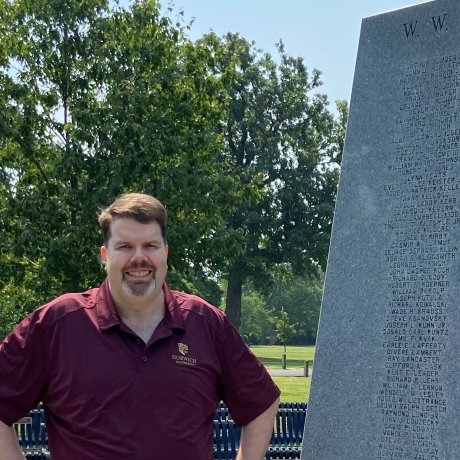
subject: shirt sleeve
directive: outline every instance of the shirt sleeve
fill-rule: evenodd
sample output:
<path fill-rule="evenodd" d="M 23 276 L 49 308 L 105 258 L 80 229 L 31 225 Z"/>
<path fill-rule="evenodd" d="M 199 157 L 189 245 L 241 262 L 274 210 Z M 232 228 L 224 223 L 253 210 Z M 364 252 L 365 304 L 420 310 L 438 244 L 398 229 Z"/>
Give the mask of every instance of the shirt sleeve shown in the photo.
<path fill-rule="evenodd" d="M 266 369 L 247 346 L 239 334 L 225 317 L 222 340 L 219 352 L 223 378 L 223 399 L 226 404 L 233 419 L 238 426 L 244 426 L 268 409 L 280 395 L 280 391 L 271 378 Z"/>
<path fill-rule="evenodd" d="M 46 377 L 48 373 L 48 364 L 49 348 L 46 328 L 43 325 L 41 315 L 36 311 L 24 319 L 4 340 L 0 345 L 0 418 L 6 425 L 11 425 L 26 414 L 43 399 L 46 383 Z"/>

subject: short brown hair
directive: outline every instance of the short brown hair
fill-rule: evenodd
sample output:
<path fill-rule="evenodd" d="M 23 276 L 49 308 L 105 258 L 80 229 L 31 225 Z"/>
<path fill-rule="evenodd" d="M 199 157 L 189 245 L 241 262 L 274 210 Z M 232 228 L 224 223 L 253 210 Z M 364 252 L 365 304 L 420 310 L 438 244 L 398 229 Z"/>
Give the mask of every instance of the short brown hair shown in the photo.
<path fill-rule="evenodd" d="M 102 210 L 99 215 L 98 220 L 101 230 L 104 244 L 107 244 L 111 237 L 111 224 L 114 218 L 132 218 L 139 222 L 144 223 L 157 222 L 160 227 L 163 240 L 166 245 L 166 227 L 167 213 L 165 208 L 159 200 L 150 195 L 139 193 L 127 193 L 120 196 L 108 207 Z"/>

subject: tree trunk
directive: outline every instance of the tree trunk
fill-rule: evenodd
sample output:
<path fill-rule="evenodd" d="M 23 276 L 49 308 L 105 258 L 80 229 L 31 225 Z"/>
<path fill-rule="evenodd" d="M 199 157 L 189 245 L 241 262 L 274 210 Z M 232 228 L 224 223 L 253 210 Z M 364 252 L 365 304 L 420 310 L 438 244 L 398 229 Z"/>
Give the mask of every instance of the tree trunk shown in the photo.
<path fill-rule="evenodd" d="M 242 288 L 244 280 L 235 266 L 232 266 L 229 271 L 228 278 L 228 282 L 226 298 L 226 314 L 230 321 L 235 327 L 237 329 L 239 329 L 241 324 L 241 315 L 242 293 Z"/>

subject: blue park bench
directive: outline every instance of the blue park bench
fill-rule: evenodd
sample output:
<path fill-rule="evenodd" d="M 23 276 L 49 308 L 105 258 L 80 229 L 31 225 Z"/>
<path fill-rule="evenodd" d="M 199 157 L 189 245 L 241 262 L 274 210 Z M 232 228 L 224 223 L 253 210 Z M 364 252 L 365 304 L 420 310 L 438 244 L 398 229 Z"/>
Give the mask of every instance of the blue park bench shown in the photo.
<path fill-rule="evenodd" d="M 14 426 L 18 437 L 19 443 L 28 460 L 38 460 L 50 458 L 48 451 L 46 428 L 45 423 L 43 407 L 41 405 L 29 412 L 29 414 L 18 421 Z"/>
<path fill-rule="evenodd" d="M 282 402 L 279 407 L 269 448 L 266 455 L 266 460 L 283 459 L 299 459 L 301 450 L 303 430 L 307 407 L 307 403 L 290 403 Z M 39 406 L 30 412 L 27 416 L 14 424 L 20 445 L 28 460 L 42 460 L 50 458 L 48 450 L 43 407 Z M 240 429 L 231 418 L 225 405 L 221 402 L 216 412 L 214 420 L 214 444 L 215 460 L 230 460 L 234 458 L 239 445 L 240 435 Z"/>
<path fill-rule="evenodd" d="M 284 459 L 296 459 L 300 458 L 302 443 L 303 431 L 306 415 L 307 407 L 307 403 L 293 403 L 281 402 L 278 411 L 269 447 L 266 454 L 265 460 Z M 234 459 L 238 448 L 240 437 L 240 429 L 231 418 L 225 405 L 221 403 L 217 409 L 214 421 L 214 448 L 216 460 L 229 460 Z"/>

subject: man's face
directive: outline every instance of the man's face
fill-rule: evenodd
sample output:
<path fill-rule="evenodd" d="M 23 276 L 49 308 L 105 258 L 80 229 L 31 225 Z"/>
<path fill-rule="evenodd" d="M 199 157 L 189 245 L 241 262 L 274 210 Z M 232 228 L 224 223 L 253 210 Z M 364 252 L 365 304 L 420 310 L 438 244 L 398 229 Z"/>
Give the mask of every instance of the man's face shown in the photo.
<path fill-rule="evenodd" d="M 101 258 L 105 263 L 111 292 L 116 302 L 142 298 L 154 299 L 158 293 L 162 293 L 162 286 L 166 276 L 168 248 L 164 243 L 160 227 L 157 222 L 142 223 L 130 218 L 115 218 L 111 225 L 111 237 L 107 245 L 101 247 Z"/>

